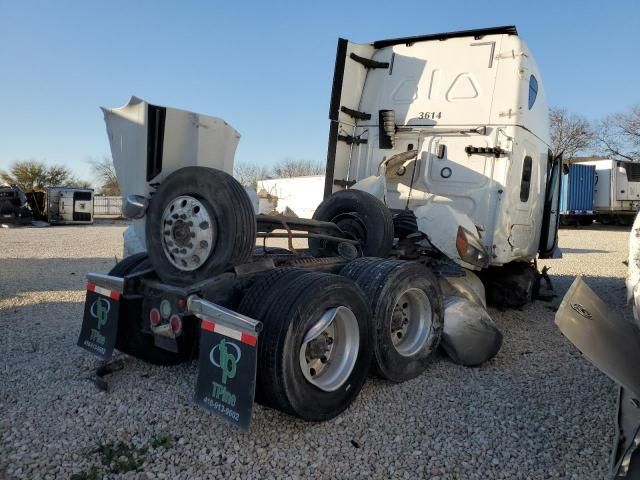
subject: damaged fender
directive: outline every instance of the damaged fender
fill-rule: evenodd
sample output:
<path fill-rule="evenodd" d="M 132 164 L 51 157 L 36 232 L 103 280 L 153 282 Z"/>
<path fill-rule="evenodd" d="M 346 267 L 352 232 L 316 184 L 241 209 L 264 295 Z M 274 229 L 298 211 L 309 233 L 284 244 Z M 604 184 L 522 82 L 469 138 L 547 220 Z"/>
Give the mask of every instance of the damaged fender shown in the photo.
<path fill-rule="evenodd" d="M 428 236 L 432 244 L 448 257 L 466 269 L 479 270 L 483 268 L 488 260 L 488 256 L 484 250 L 475 225 L 470 217 L 447 204 L 439 201 L 431 201 L 426 204 L 416 208 L 414 212 L 419 230 Z M 471 244 L 478 249 L 482 249 L 485 261 L 478 265 L 470 263 L 462 258 L 457 245 L 461 230 L 466 235 L 465 242 Z M 446 200 L 443 196 L 439 198 Z"/>
<path fill-rule="evenodd" d="M 440 282 L 444 298 L 444 325 L 441 345 L 450 358 L 456 363 L 466 366 L 474 366 L 482 364 L 495 356 L 501 348 L 503 338 L 502 334 L 490 317 L 486 309 L 486 302 L 484 286 L 479 278 L 472 271 L 466 270 L 462 276 L 442 278 Z"/>
<path fill-rule="evenodd" d="M 480 305 L 486 310 L 487 306 L 486 301 L 486 294 L 484 285 L 478 276 L 469 270 L 464 270 L 464 275 L 453 277 L 446 277 L 441 286 L 445 297 L 451 295 L 461 296 L 476 304 Z"/>
<path fill-rule="evenodd" d="M 480 305 L 460 296 L 445 297 L 444 306 L 445 311 L 444 325 L 441 344 L 446 353 L 455 363 L 466 366 L 477 366 L 494 357 L 501 348 L 503 338 L 502 334 L 490 317 L 487 311 Z"/>

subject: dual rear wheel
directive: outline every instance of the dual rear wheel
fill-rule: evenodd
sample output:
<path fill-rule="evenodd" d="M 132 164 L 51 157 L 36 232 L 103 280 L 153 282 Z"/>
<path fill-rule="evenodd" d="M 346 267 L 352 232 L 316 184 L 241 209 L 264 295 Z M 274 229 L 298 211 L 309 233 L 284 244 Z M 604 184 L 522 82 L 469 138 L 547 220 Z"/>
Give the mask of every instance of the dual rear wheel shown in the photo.
<path fill-rule="evenodd" d="M 395 382 L 402 382 L 417 377 L 425 370 L 440 341 L 444 319 L 442 296 L 438 281 L 430 270 L 422 264 L 391 259 L 368 258 L 364 257 L 351 262 L 340 273 L 354 281 L 363 291 L 372 311 L 371 321 L 375 331 L 373 372 L 385 379 Z"/>
<path fill-rule="evenodd" d="M 241 313 L 262 321 L 265 326 L 258 343 L 258 375 L 256 387 L 256 400 L 265 405 L 310 421 L 321 421 L 335 417 L 349 406 L 359 394 L 370 370 L 381 377 L 394 382 L 402 382 L 416 377 L 425 370 L 441 336 L 443 320 L 441 297 L 437 281 L 427 268 L 417 263 L 375 258 L 361 258 L 349 263 L 339 275 L 288 268 L 276 269 L 259 276 L 246 292 L 237 310 Z M 154 364 L 175 365 L 193 358 L 195 351 L 195 331 L 185 336 L 179 352 L 169 352 L 154 345 L 153 338 L 143 332 L 140 301 L 123 299 L 117 343 L 118 350 Z M 147 254 L 139 254 L 125 259 L 112 269 L 111 275 L 122 276 L 151 268 Z"/>
<path fill-rule="evenodd" d="M 440 340 L 443 322 L 443 311 L 438 283 L 432 273 L 422 264 L 376 258 L 362 258 L 349 263 L 339 275 L 284 268 L 272 271 L 259 277 L 246 293 L 238 309 L 243 314 L 261 320 L 265 326 L 258 344 L 258 375 L 255 398 L 262 404 L 311 421 L 327 420 L 336 416 L 351 404 L 363 386 L 372 366 L 375 373 L 389 381 L 400 382 L 414 378 L 425 370 Z"/>

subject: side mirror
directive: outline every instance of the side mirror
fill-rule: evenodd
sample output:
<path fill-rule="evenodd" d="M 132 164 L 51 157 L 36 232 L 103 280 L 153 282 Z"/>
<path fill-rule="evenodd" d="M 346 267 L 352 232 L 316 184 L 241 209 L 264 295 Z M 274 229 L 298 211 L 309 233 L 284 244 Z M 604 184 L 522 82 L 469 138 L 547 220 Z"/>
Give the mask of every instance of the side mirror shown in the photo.
<path fill-rule="evenodd" d="M 127 195 L 122 207 L 122 213 L 125 218 L 132 219 L 138 219 L 143 218 L 145 214 L 148 207 L 148 200 L 144 197 L 140 195 Z"/>

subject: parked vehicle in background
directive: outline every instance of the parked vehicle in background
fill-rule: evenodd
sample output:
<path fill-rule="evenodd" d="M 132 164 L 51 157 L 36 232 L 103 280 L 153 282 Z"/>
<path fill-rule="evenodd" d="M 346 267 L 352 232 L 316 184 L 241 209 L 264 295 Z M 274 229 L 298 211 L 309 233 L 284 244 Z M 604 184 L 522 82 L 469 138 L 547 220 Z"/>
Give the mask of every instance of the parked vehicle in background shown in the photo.
<path fill-rule="evenodd" d="M 330 125 L 324 197 L 311 219 L 257 214 L 248 192 L 231 176 L 239 133 L 222 119 L 148 103 L 134 96 L 123 107 L 103 110 L 120 190 L 125 197 L 124 214 L 134 221 L 125 234 L 125 258 L 107 275 L 90 273 L 80 345 L 107 360 L 114 348 L 155 364 L 182 363 L 200 352 L 196 401 L 225 419 L 247 429 L 254 397 L 268 406 L 313 422 L 333 418 L 354 402 L 370 371 L 391 382 L 403 382 L 423 374 L 439 344 L 460 365 L 478 365 L 497 354 L 503 338 L 486 311 L 485 284 L 492 299 L 498 291 L 506 305 L 521 305 L 534 299 L 540 277 L 535 258 L 555 255 L 557 246 L 562 159 L 551 155 L 547 105 L 539 71 L 531 52 L 512 26 L 358 43 L 339 39 L 330 107 Z M 255 246 L 271 238 L 287 239 L 288 249 Z M 308 249 L 294 249 L 294 238 L 308 239 Z"/>
<path fill-rule="evenodd" d="M 325 175 L 314 175 L 298 177 L 265 179 L 257 182 L 257 192 L 259 200 L 259 213 L 269 214 L 274 213 L 295 216 L 302 218 L 312 218 L 313 214 L 323 199 Z"/>
<path fill-rule="evenodd" d="M 595 166 L 596 179 L 594 190 L 594 208 L 596 212 L 596 221 L 604 225 L 615 224 L 626 226 L 631 225 L 640 207 L 640 163 L 626 162 L 603 158 L 590 158 L 588 159 L 577 159 L 578 164 Z"/>
<path fill-rule="evenodd" d="M 32 212 L 29 206 L 24 192 L 18 186 L 0 186 L 0 224 L 26 225 L 31 224 L 32 218 Z"/>
<path fill-rule="evenodd" d="M 94 193 L 93 189 L 88 189 L 61 187 L 48 187 L 46 193 L 46 211 L 47 221 L 51 224 L 89 224 L 93 223 L 94 208 L 93 203 Z"/>
<path fill-rule="evenodd" d="M 596 214 L 594 207 L 594 191 L 596 179 L 595 166 L 578 164 L 569 164 L 565 170 L 566 174 L 562 176 L 560 208 L 560 223 L 565 226 L 570 225 L 580 225 L 584 226 L 592 224 Z"/>

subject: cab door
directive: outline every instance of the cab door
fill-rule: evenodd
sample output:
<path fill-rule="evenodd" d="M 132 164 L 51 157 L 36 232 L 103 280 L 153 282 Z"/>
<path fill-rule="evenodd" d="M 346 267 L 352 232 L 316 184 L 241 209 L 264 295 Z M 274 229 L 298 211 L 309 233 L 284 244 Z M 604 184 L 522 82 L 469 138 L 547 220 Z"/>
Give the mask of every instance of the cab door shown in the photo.
<path fill-rule="evenodd" d="M 539 251 L 539 258 L 552 258 L 557 247 L 558 237 L 559 215 L 562 167 L 562 154 L 554 157 L 549 150 L 549 160 L 547 168 L 547 179 L 543 212 Z"/>

